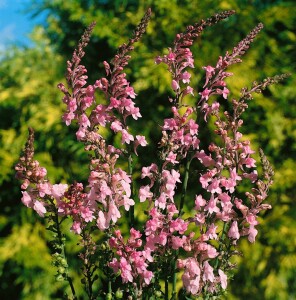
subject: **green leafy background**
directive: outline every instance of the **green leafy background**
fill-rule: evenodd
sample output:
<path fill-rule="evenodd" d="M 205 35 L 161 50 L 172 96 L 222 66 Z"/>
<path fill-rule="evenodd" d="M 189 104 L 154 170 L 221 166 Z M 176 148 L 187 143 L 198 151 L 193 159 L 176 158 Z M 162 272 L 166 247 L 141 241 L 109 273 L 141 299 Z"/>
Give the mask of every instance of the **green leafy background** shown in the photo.
<path fill-rule="evenodd" d="M 10 47 L 1 59 L 0 68 L 0 299 L 58 299 L 62 297 L 63 284 L 54 281 L 55 271 L 50 262 L 51 258 L 46 240 L 48 234 L 44 228 L 44 221 L 22 205 L 19 184 L 14 177 L 14 168 L 26 139 L 28 126 L 36 130 L 36 157 L 48 170 L 49 178 L 54 182 L 86 181 L 87 172 L 87 158 L 81 146 L 75 140 L 74 128 L 65 126 L 61 121 L 63 107 L 60 93 L 55 86 L 63 80 L 66 60 L 70 58 L 74 48 L 85 27 L 95 20 L 97 24 L 84 62 L 88 68 L 91 82 L 103 75 L 103 60 L 110 60 L 120 44 L 126 41 L 148 7 L 152 7 L 153 15 L 147 33 L 135 49 L 127 73 L 138 94 L 137 101 L 143 117 L 137 124 L 136 130 L 147 136 L 150 143 L 138 165 L 148 165 L 153 159 L 159 134 L 155 129 L 163 117 L 169 115 L 167 98 L 170 92 L 170 77 L 164 66 L 154 65 L 154 58 L 164 52 L 172 43 L 176 33 L 183 31 L 185 27 L 222 10 L 235 9 L 237 14 L 226 21 L 207 29 L 193 47 L 196 63 L 193 72 L 193 87 L 198 91 L 203 75 L 201 66 L 215 64 L 219 56 L 230 50 L 259 22 L 263 22 L 265 28 L 253 44 L 241 64 L 230 68 L 237 75 L 229 80 L 233 98 L 237 97 L 240 89 L 255 80 L 261 80 L 268 76 L 289 72 L 293 75 L 281 85 L 273 86 L 253 100 L 244 116 L 244 132 L 256 148 L 262 147 L 273 165 L 276 172 L 274 185 L 270 193 L 269 201 L 274 208 L 261 216 L 258 238 L 254 246 L 243 240 L 239 246 L 244 256 L 236 258 L 237 270 L 225 299 L 260 299 L 283 300 L 296 298 L 296 212 L 295 207 L 296 175 L 296 88 L 295 72 L 296 66 L 296 1 L 256 0 L 201 1 L 193 0 L 128 0 L 124 1 L 92 0 L 77 1 L 47 0 L 32 0 L 27 13 L 33 15 L 43 13 L 47 15 L 45 26 L 36 26 L 30 36 L 35 46 L 26 48 Z M 75 254 L 75 241 L 70 239 L 69 251 Z M 78 269 L 77 260 L 73 254 L 72 269 Z M 79 282 L 79 276 L 73 271 L 75 282 Z"/>

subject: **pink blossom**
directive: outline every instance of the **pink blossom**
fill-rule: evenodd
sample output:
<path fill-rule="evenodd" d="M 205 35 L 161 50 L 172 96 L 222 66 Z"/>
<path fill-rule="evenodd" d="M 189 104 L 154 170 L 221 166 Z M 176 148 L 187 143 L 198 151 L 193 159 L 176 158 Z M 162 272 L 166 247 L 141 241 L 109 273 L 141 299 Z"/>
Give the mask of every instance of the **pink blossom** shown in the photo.
<path fill-rule="evenodd" d="M 205 261 L 203 265 L 204 270 L 203 275 L 203 280 L 206 281 L 214 282 L 215 278 L 213 271 L 213 267 L 211 267 L 209 263 L 207 262 L 209 261 Z"/>
<path fill-rule="evenodd" d="M 130 134 L 124 129 L 120 132 L 122 132 L 122 137 L 121 141 L 123 145 L 125 143 L 130 144 L 130 141 L 134 141 L 134 137 Z"/>
<path fill-rule="evenodd" d="M 81 216 L 84 220 L 86 222 L 91 222 L 95 217 L 93 216 L 93 212 L 87 207 L 82 207 L 81 210 Z"/>
<path fill-rule="evenodd" d="M 125 91 L 128 96 L 133 99 L 135 98 L 137 94 L 135 94 L 134 89 L 133 87 L 129 86 L 127 87 L 126 87 Z"/>
<path fill-rule="evenodd" d="M 71 122 L 75 117 L 74 113 L 70 111 L 71 112 L 65 113 L 64 112 L 63 118 L 62 116 L 64 122 L 65 122 L 68 127 L 71 123 Z"/>
<path fill-rule="evenodd" d="M 90 127 L 90 122 L 88 118 L 85 114 L 82 114 L 79 120 L 79 125 L 83 127 Z"/>
<path fill-rule="evenodd" d="M 250 157 L 243 159 L 241 163 L 247 165 L 245 166 L 249 168 L 256 167 L 256 160 Z"/>
<path fill-rule="evenodd" d="M 218 207 L 216 205 L 217 198 L 214 197 L 213 194 L 212 194 L 210 199 L 208 203 L 204 209 L 204 210 L 209 212 L 209 214 L 211 214 L 215 212 L 216 212 L 216 213 L 220 211 Z"/>
<path fill-rule="evenodd" d="M 167 59 L 170 61 L 174 61 L 176 57 L 176 54 L 170 51 L 171 52 L 167 55 Z"/>
<path fill-rule="evenodd" d="M 68 189 L 68 185 L 66 184 L 56 184 L 52 186 L 52 195 L 55 199 L 60 200 L 60 199 L 64 194 L 67 189 Z"/>
<path fill-rule="evenodd" d="M 248 173 L 243 173 L 242 177 L 243 176 L 245 178 L 247 178 L 253 183 L 257 180 L 258 176 L 257 170 L 252 171 L 254 172 Z"/>
<path fill-rule="evenodd" d="M 183 96 L 185 96 L 189 94 L 192 94 L 190 95 L 194 96 L 194 91 L 192 87 L 188 86 L 183 90 Z"/>
<path fill-rule="evenodd" d="M 99 211 L 97 221 L 97 225 L 100 230 L 103 231 L 109 227 L 109 222 L 107 222 L 105 215 L 102 211 Z"/>
<path fill-rule="evenodd" d="M 31 208 L 33 207 L 33 201 L 30 194 L 28 192 L 24 191 L 22 191 L 23 196 L 22 196 L 21 200 L 24 205 Z"/>
<path fill-rule="evenodd" d="M 167 157 L 166 160 L 167 161 L 173 164 L 175 164 L 179 163 L 176 159 L 177 155 L 178 154 L 176 154 L 171 151 L 170 152 Z"/>
<path fill-rule="evenodd" d="M 234 239 L 234 240 L 238 240 L 240 237 L 237 221 L 233 221 L 231 226 L 228 232 L 228 237 Z"/>
<path fill-rule="evenodd" d="M 202 101 L 204 99 L 207 101 L 208 100 L 210 95 L 212 91 L 213 90 L 211 90 L 207 88 L 198 94 L 202 95 L 200 96 L 202 96 L 200 101 Z"/>
<path fill-rule="evenodd" d="M 155 206 L 161 208 L 161 209 L 165 209 L 166 205 L 166 201 L 167 199 L 165 193 L 161 193 L 161 194 L 155 201 Z"/>
<path fill-rule="evenodd" d="M 216 227 L 214 223 L 212 223 L 208 229 L 206 233 L 206 235 L 209 239 L 213 239 L 217 240 L 218 236 L 216 233 L 216 231 L 218 227 L 217 225 Z"/>
<path fill-rule="evenodd" d="M 146 284 L 149 285 L 153 277 L 153 272 L 148 270 L 145 270 L 143 273 L 143 277 Z"/>
<path fill-rule="evenodd" d="M 70 230 L 74 232 L 76 234 L 80 234 L 82 231 L 81 227 L 81 223 L 76 221 L 74 221 Z"/>
<path fill-rule="evenodd" d="M 137 135 L 136 136 L 136 140 L 138 141 L 141 146 L 146 146 L 148 144 L 145 138 L 145 136 Z"/>
<path fill-rule="evenodd" d="M 195 209 L 198 210 L 202 210 L 200 209 L 206 205 L 206 200 L 201 197 L 203 196 L 199 195 L 197 197 L 196 195 L 195 202 Z"/>
<path fill-rule="evenodd" d="M 121 215 L 117 207 L 114 202 L 115 201 L 111 201 L 109 204 L 109 210 L 107 216 L 108 214 L 108 220 L 112 220 L 115 224 L 117 221 L 121 216 Z"/>
<path fill-rule="evenodd" d="M 204 150 L 203 150 L 196 152 L 196 153 L 194 157 L 198 158 L 201 163 L 206 167 L 212 166 L 216 163 L 215 162 L 212 158 L 212 157 L 205 154 Z"/>
<path fill-rule="evenodd" d="M 121 122 L 117 120 L 116 120 L 112 122 L 110 127 L 115 133 L 121 131 L 122 131 L 123 126 Z"/>
<path fill-rule="evenodd" d="M 252 243 L 254 243 L 258 232 L 254 226 L 255 225 L 250 225 L 248 232 L 248 240 Z"/>
<path fill-rule="evenodd" d="M 251 225 L 257 225 L 258 223 L 257 219 L 256 221 L 256 216 L 250 213 L 246 216 L 246 221 Z"/>
<path fill-rule="evenodd" d="M 218 273 L 220 277 L 221 287 L 224 289 L 228 288 L 227 287 L 227 275 L 220 269 L 219 268 Z"/>
<path fill-rule="evenodd" d="M 123 283 L 132 282 L 133 282 L 132 270 L 131 266 L 128 262 L 124 257 L 121 257 L 120 260 L 119 267 L 121 271 L 121 275 Z"/>
<path fill-rule="evenodd" d="M 183 237 L 181 238 L 177 236 L 172 236 L 171 239 L 172 244 L 172 248 L 175 250 L 180 249 L 178 248 L 183 247 L 185 240 L 185 238 Z"/>
<path fill-rule="evenodd" d="M 175 80 L 172 80 L 172 81 L 171 85 L 173 90 L 175 91 L 179 89 L 180 89 L 179 83 Z"/>
<path fill-rule="evenodd" d="M 42 182 L 44 183 L 40 183 L 37 185 L 38 187 L 40 197 L 44 197 L 46 195 L 51 195 L 52 191 L 50 190 L 52 189 L 51 185 L 47 182 Z"/>
<path fill-rule="evenodd" d="M 190 81 L 191 74 L 189 72 L 185 71 L 185 72 L 181 74 L 181 78 L 184 84 L 185 83 L 189 83 Z"/>
<path fill-rule="evenodd" d="M 153 197 L 153 193 L 150 190 L 150 188 L 147 184 L 146 186 L 142 186 L 139 191 L 139 196 L 140 202 L 144 202 L 147 199 L 151 199 Z"/>
<path fill-rule="evenodd" d="M 196 123 L 194 120 L 190 119 L 188 122 L 189 130 L 190 130 L 190 134 L 193 135 L 197 134 L 198 132 L 199 125 L 197 124 Z"/>
<path fill-rule="evenodd" d="M 177 120 L 170 118 L 172 119 L 165 119 L 164 122 L 163 130 L 173 130 L 178 128 L 176 121 Z"/>
<path fill-rule="evenodd" d="M 44 215 L 47 211 L 43 203 L 37 200 L 34 203 L 33 208 L 38 214 L 39 216 L 44 217 Z"/>
<path fill-rule="evenodd" d="M 220 185 L 220 180 L 216 178 L 214 178 L 211 183 L 212 184 L 208 185 L 207 190 L 208 191 L 213 194 L 216 193 L 220 194 L 222 191 L 219 185 Z"/>

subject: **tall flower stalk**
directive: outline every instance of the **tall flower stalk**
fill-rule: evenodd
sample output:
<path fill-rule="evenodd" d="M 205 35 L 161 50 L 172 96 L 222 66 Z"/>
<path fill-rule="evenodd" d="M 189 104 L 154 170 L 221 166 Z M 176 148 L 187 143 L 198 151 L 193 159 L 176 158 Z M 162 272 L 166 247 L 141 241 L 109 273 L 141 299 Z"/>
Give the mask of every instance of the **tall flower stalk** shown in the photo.
<path fill-rule="evenodd" d="M 16 167 L 17 176 L 22 182 L 22 202 L 28 207 L 33 209 L 42 217 L 47 216 L 49 223 L 48 228 L 54 233 L 53 248 L 53 262 L 57 269 L 57 279 L 68 281 L 74 299 L 76 299 L 75 289 L 69 274 L 65 251 L 65 238 L 60 225 L 66 219 L 72 219 L 71 231 L 80 236 L 82 272 L 84 288 L 89 299 L 97 299 L 103 295 L 108 299 L 147 299 L 152 296 L 161 299 L 177 299 L 183 295 L 202 296 L 206 299 L 223 294 L 227 286 L 227 280 L 233 268 L 231 258 L 237 254 L 237 241 L 245 235 L 252 244 L 258 232 L 258 213 L 272 207 L 264 202 L 272 182 L 273 170 L 261 149 L 260 156 L 263 167 L 263 176 L 259 176 L 250 141 L 244 139 L 241 130 L 243 123 L 242 116 L 254 94 L 259 93 L 268 86 L 286 78 L 286 74 L 268 78 L 259 83 L 253 82 L 251 88 L 243 88 L 238 98 L 232 98 L 225 79 L 233 74 L 226 70 L 230 65 L 238 63 L 262 28 L 262 23 L 255 27 L 231 52 L 219 57 L 215 66 L 204 66 L 205 76 L 202 90 L 198 92 L 190 84 L 194 66 L 194 58 L 190 48 L 205 29 L 231 16 L 235 11 L 225 11 L 186 28 L 184 32 L 176 35 L 173 46 L 168 49 L 168 54 L 156 58 L 156 64 L 165 63 L 172 77 L 171 118 L 164 118 L 157 162 L 152 161 L 150 165 L 142 167 L 141 178 L 148 183 L 136 188 L 133 170 L 133 157 L 137 154 L 137 147 L 148 145 L 144 135 L 135 134 L 129 117 L 135 121 L 142 116 L 136 102 L 136 94 L 125 72 L 134 46 L 145 32 L 151 15 L 149 8 L 128 42 L 120 46 L 117 53 L 111 62 L 104 62 L 106 77 L 99 78 L 92 85 L 88 81 L 87 70 L 82 62 L 95 22 L 87 28 L 67 65 L 66 86 L 62 83 L 57 86 L 64 93 L 63 101 L 67 107 L 63 119 L 67 126 L 74 122 L 78 127 L 76 137 L 90 155 L 88 183 L 52 184 L 46 178 L 47 171 L 34 159 L 33 132 L 31 128 L 24 153 Z M 216 139 L 207 145 L 199 140 L 199 128 L 206 125 L 210 118 L 214 120 Z M 147 218 L 143 228 L 135 228 L 134 208 L 141 210 L 144 201 L 148 202 Z M 101 128 L 106 128 L 114 135 L 120 135 L 122 148 L 109 144 Z M 123 231 L 118 221 L 124 216 L 124 211 L 129 211 L 129 235 Z M 103 274 L 108 282 L 106 291 L 96 291 L 95 285 Z M 192 173 L 199 174 L 194 186 L 189 186 L 188 182 Z M 177 292 L 177 274 L 181 274 L 183 289 Z M 119 167 L 118 158 L 128 161 L 127 170 Z M 231 108 L 226 112 L 223 108 L 222 101 L 229 101 Z M 189 105 L 189 95 L 195 99 L 195 105 Z M 194 199 L 188 194 L 197 186 Z M 118 289 L 119 277 L 122 284 Z"/>

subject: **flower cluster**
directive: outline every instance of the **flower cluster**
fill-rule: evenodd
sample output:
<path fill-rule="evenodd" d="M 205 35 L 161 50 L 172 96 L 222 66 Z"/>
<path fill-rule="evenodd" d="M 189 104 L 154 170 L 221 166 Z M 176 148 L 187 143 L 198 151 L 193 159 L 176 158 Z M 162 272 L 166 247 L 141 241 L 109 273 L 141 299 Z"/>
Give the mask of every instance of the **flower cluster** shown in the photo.
<path fill-rule="evenodd" d="M 204 29 L 232 15 L 235 11 L 226 11 L 188 27 L 185 32 L 178 34 L 167 55 L 157 57 L 156 63 L 165 63 L 172 76 L 171 86 L 175 98 L 170 99 L 172 116 L 163 120 L 158 162 L 142 168 L 141 179 L 147 182 L 138 188 L 132 187 L 136 180 L 132 165 L 132 155 L 138 155 L 136 147 L 148 145 L 145 136 L 134 134 L 127 124 L 128 116 L 135 120 L 142 117 L 136 102 L 136 94 L 124 71 L 128 63 L 133 46 L 144 33 L 152 11 L 148 10 L 128 42 L 122 45 L 111 62 L 104 62 L 106 77 L 96 80 L 94 84 L 88 84 L 87 70 L 81 63 L 95 23 L 89 26 L 73 54 L 72 60 L 67 63 L 67 87 L 60 83 L 58 87 L 64 94 L 63 101 L 67 108 L 62 118 L 68 127 L 74 120 L 78 125 L 77 140 L 83 143 L 86 151 L 91 153 L 88 181 L 85 185 L 80 183 L 52 185 L 46 178 L 47 171 L 34 158 L 34 136 L 31 128 L 24 153 L 16 167 L 17 176 L 22 182 L 22 202 L 40 215 L 51 214 L 56 226 L 53 232 L 58 234 L 60 245 L 63 241 L 59 226 L 66 217 L 72 220 L 71 230 L 82 238 L 81 246 L 85 248 L 80 255 L 84 264 L 83 272 L 88 296 L 93 300 L 92 287 L 98 276 L 95 272 L 100 266 L 108 279 L 108 295 L 112 295 L 111 287 L 115 277 L 121 277 L 122 288 L 129 299 L 137 299 L 144 289 L 149 294 L 160 290 L 162 279 L 165 284 L 164 297 L 168 299 L 168 283 L 172 282 L 172 299 L 176 299 L 176 275 L 181 269 L 184 293 L 207 296 L 220 295 L 227 287 L 227 281 L 232 265 L 229 259 L 236 253 L 237 241 L 245 235 L 252 244 L 258 232 L 258 215 L 260 211 L 270 209 L 270 205 L 264 203 L 272 182 L 273 171 L 268 161 L 260 149 L 260 155 L 263 167 L 263 180 L 259 177 L 251 143 L 243 137 L 241 128 L 243 124 L 241 116 L 248 106 L 247 102 L 252 99 L 253 93 L 258 93 L 270 85 L 284 79 L 286 75 L 269 78 L 260 83 L 254 82 L 250 89 L 243 88 L 239 99 L 231 99 L 229 112 L 221 109 L 220 98 L 228 101 L 230 94 L 225 79 L 233 74 L 227 72 L 227 67 L 241 61 L 241 57 L 262 28 L 262 23 L 256 27 L 231 52 L 219 57 L 216 66 L 204 66 L 205 76 L 203 90 L 197 93 L 195 106 L 187 104 L 184 97 L 189 94 L 195 96 L 190 83 L 192 74 L 188 72 L 188 68 L 194 68 L 194 59 L 190 47 Z M 215 121 L 214 140 L 209 144 L 200 141 L 199 134 L 201 124 L 206 125 L 209 118 Z M 140 231 L 134 225 L 134 205 L 145 206 L 144 201 L 148 201 L 147 218 Z M 120 134 L 122 145 L 121 150 L 110 144 L 100 131 L 101 127 L 108 128 L 113 135 Z M 129 236 L 125 239 L 120 220 L 124 217 L 123 209 L 129 212 Z M 128 161 L 128 172 L 118 166 L 119 157 Z M 195 174 L 195 184 L 188 186 L 190 174 Z M 101 251 L 102 262 L 96 262 L 96 251 Z M 74 296 L 74 287 L 67 274 L 63 276 L 68 280 Z M 97 235 L 104 242 L 99 245 L 95 243 Z M 196 187 L 195 191 L 189 195 L 188 190 Z M 99 98 L 104 97 L 104 105 Z M 214 94 L 216 101 L 210 99 Z"/>
<path fill-rule="evenodd" d="M 119 229 L 114 232 L 115 237 L 109 238 L 109 244 L 111 248 L 116 250 L 116 254 L 120 257 L 119 259 L 115 258 L 108 264 L 114 271 L 116 274 L 120 269 L 120 273 L 123 283 L 133 282 L 138 278 L 140 286 L 149 285 L 153 276 L 153 273 L 147 269 L 149 263 L 153 261 L 153 258 L 149 249 L 144 250 L 140 250 L 142 246 L 141 233 L 133 228 L 131 228 L 130 232 L 130 236 L 126 243 L 125 243 Z"/>

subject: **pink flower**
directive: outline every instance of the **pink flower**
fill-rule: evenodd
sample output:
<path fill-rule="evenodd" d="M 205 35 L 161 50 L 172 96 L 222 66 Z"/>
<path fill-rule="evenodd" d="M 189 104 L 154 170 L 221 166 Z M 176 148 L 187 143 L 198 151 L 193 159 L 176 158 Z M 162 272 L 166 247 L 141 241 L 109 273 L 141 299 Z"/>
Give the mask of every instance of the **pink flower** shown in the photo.
<path fill-rule="evenodd" d="M 134 151 L 136 155 L 138 155 L 136 150 L 139 145 L 141 145 L 143 147 L 147 145 L 148 144 L 145 138 L 145 136 L 137 135 L 136 136 L 136 140 L 134 144 Z"/>
<path fill-rule="evenodd" d="M 153 193 L 150 191 L 150 187 L 148 185 L 146 186 L 142 186 L 139 191 L 139 196 L 140 202 L 144 202 L 147 198 L 150 199 L 153 197 Z"/>
<path fill-rule="evenodd" d="M 119 267 L 121 271 L 121 275 L 123 283 L 132 282 L 133 282 L 132 269 L 131 265 L 128 262 L 124 257 L 121 257 L 120 260 Z"/>
<path fill-rule="evenodd" d="M 208 229 L 206 233 L 206 236 L 210 239 L 215 239 L 215 241 L 218 237 L 218 234 L 217 236 L 216 231 L 218 227 L 217 225 L 216 227 L 214 223 L 212 223 Z"/>
<path fill-rule="evenodd" d="M 80 222 L 74 221 L 70 230 L 74 232 L 76 234 L 80 234 L 82 230 L 81 228 L 81 224 Z"/>
<path fill-rule="evenodd" d="M 109 227 L 109 223 L 107 221 L 105 217 L 105 214 L 101 211 L 99 211 L 97 221 L 97 225 L 100 230 L 103 231 Z"/>
<path fill-rule="evenodd" d="M 181 78 L 184 84 L 185 83 L 189 83 L 190 81 L 191 74 L 189 72 L 185 71 L 185 72 L 181 74 Z"/>
<path fill-rule="evenodd" d="M 220 269 L 219 268 L 218 273 L 220 277 L 221 287 L 224 289 L 228 288 L 227 287 L 227 275 Z"/>
<path fill-rule="evenodd" d="M 203 207 L 206 205 L 206 200 L 201 197 L 203 196 L 199 195 L 197 197 L 196 195 L 195 202 L 195 209 L 199 211 Z"/>
<path fill-rule="evenodd" d="M 91 222 L 95 217 L 93 216 L 93 212 L 87 207 L 81 207 L 81 216 L 84 220 L 86 222 Z"/>
<path fill-rule="evenodd" d="M 248 240 L 252 243 L 256 242 L 255 241 L 255 238 L 258 232 L 254 226 L 255 225 L 250 225 L 248 232 Z"/>
<path fill-rule="evenodd" d="M 125 91 L 128 96 L 133 99 L 137 96 L 136 95 L 134 91 L 134 88 L 129 86 L 127 87 L 126 87 Z"/>
<path fill-rule="evenodd" d="M 66 124 L 68 127 L 71 123 L 71 122 L 75 117 L 74 113 L 70 111 L 70 112 L 64 114 L 62 118 L 63 118 L 63 120 Z"/>
<path fill-rule="evenodd" d="M 122 130 L 122 126 L 123 126 L 121 122 L 117 120 L 116 120 L 112 122 L 110 128 L 116 133 Z"/>
<path fill-rule="evenodd" d="M 198 94 L 202 95 L 200 96 L 202 96 L 200 101 L 202 101 L 204 99 L 207 101 L 208 100 L 210 95 L 212 91 L 213 90 L 211 90 L 207 88 Z"/>
<path fill-rule="evenodd" d="M 146 146 L 148 144 L 145 138 L 145 136 L 137 135 L 136 134 L 136 139 L 141 146 Z"/>
<path fill-rule="evenodd" d="M 171 85 L 173 90 L 175 91 L 179 89 L 180 89 L 179 83 L 175 80 L 172 80 L 172 81 Z"/>
<path fill-rule="evenodd" d="M 240 237 L 237 221 L 233 221 L 231 226 L 228 232 L 228 237 L 234 239 L 234 240 L 238 240 Z"/>
<path fill-rule="evenodd" d="M 55 199 L 60 200 L 60 199 L 64 194 L 67 189 L 68 189 L 68 185 L 66 184 L 56 184 L 52 186 L 52 195 Z"/>
<path fill-rule="evenodd" d="M 211 214 L 215 212 L 216 212 L 216 213 L 220 211 L 219 209 L 216 205 L 217 198 L 214 198 L 213 194 L 212 194 L 210 199 L 207 205 L 204 209 L 204 210 L 209 212 L 209 214 Z"/>
<path fill-rule="evenodd" d="M 225 86 L 222 92 L 223 98 L 226 99 L 227 99 L 229 92 L 229 91 Z"/>
<path fill-rule="evenodd" d="M 130 144 L 130 141 L 134 141 L 134 137 L 130 134 L 124 129 L 122 131 L 122 137 L 121 141 L 123 145 L 125 143 Z"/>
<path fill-rule="evenodd" d="M 115 201 L 111 201 L 109 204 L 108 218 L 106 219 L 111 220 L 115 223 L 117 222 L 117 221 L 121 216 L 121 215 L 117 207 L 114 202 Z"/>
<path fill-rule="evenodd" d="M 155 200 L 155 206 L 161 208 L 161 209 L 165 209 L 166 205 L 166 199 L 167 199 L 165 194 L 164 193 L 160 193 L 162 194 Z"/>
<path fill-rule="evenodd" d="M 30 194 L 28 192 L 24 191 L 22 191 L 23 196 L 22 196 L 21 200 L 24 205 L 31 208 L 33 207 L 33 201 Z"/>
<path fill-rule="evenodd" d="M 213 269 L 208 262 L 209 261 L 205 261 L 203 267 L 204 267 L 203 280 L 206 281 L 214 282 L 215 278 L 213 271 Z"/>
<path fill-rule="evenodd" d="M 38 186 L 39 193 L 40 197 L 44 197 L 46 195 L 51 195 L 52 191 L 51 192 L 52 187 L 51 186 L 48 182 L 43 182 L 45 183 L 39 183 Z"/>
<path fill-rule="evenodd" d="M 166 160 L 167 161 L 173 164 L 175 164 L 179 163 L 176 159 L 177 155 L 178 154 L 176 154 L 171 151 L 170 152 L 167 157 Z"/>
<path fill-rule="evenodd" d="M 216 193 L 220 194 L 222 191 L 219 185 L 220 184 L 220 180 L 216 178 L 214 178 L 211 183 L 207 188 L 207 192 L 208 191 L 213 194 Z"/>
<path fill-rule="evenodd" d="M 39 216 L 44 217 L 44 215 L 47 211 L 46 212 L 46 208 L 45 208 L 43 203 L 37 200 L 34 203 L 33 208 L 38 214 Z"/>
<path fill-rule="evenodd" d="M 152 271 L 146 270 L 143 272 L 143 277 L 146 284 L 147 285 L 149 285 L 153 277 L 153 275 Z"/>
<path fill-rule="evenodd" d="M 172 248 L 176 250 L 183 246 L 185 242 L 185 238 L 181 237 L 183 238 L 181 238 L 177 236 L 172 236 L 171 239 L 172 244 Z"/>

